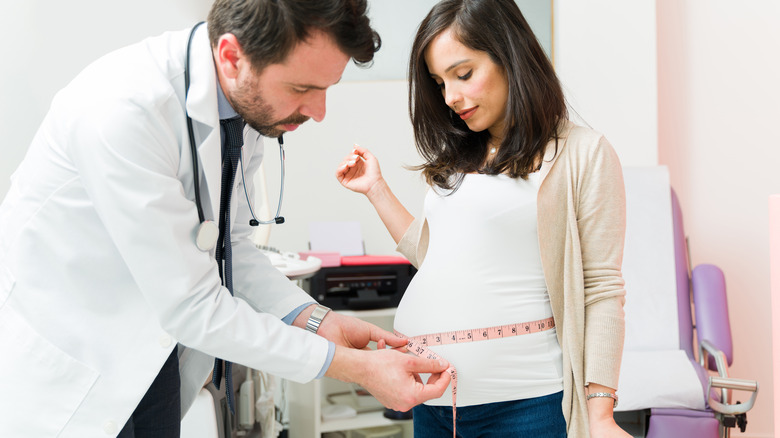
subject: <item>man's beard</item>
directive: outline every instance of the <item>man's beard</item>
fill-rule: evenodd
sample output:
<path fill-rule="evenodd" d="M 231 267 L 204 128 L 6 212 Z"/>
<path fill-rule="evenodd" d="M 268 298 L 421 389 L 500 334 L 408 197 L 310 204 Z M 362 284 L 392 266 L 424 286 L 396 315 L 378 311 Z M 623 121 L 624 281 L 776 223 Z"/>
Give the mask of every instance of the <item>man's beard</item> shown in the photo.
<path fill-rule="evenodd" d="M 230 104 L 233 108 L 244 120 L 248 125 L 257 131 L 263 136 L 275 138 L 286 132 L 279 126 L 290 124 L 299 125 L 309 120 L 310 118 L 299 113 L 293 114 L 283 119 L 276 121 L 271 120 L 272 107 L 263 97 L 258 87 L 254 84 L 243 84 L 230 96 L 226 96 Z M 249 90 L 257 90 L 253 96 L 249 94 Z"/>

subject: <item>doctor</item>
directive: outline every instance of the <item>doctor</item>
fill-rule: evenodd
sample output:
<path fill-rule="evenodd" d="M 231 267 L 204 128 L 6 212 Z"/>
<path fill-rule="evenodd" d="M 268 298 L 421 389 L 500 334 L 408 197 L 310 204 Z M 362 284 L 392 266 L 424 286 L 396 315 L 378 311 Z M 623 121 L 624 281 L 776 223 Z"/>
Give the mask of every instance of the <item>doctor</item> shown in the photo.
<path fill-rule="evenodd" d="M 216 0 L 206 26 L 162 35 L 113 52 L 93 63 L 57 94 L 21 165 L 13 175 L 11 187 L 0 208 L 0 437 L 179 436 L 179 421 L 214 368 L 216 358 L 245 365 L 302 383 L 324 375 L 361 384 L 387 406 L 401 411 L 442 394 L 450 379 L 440 377 L 448 364 L 415 358 L 390 349 L 362 350 L 371 341 L 398 347 L 405 341 L 362 321 L 326 311 L 278 272 L 250 242 L 250 215 L 244 193 L 253 196 L 252 176 L 262 161 L 262 136 L 278 137 L 310 119 L 324 119 L 326 89 L 338 82 L 350 58 L 360 65 L 371 61 L 380 41 L 367 22 L 365 0 Z M 245 122 L 242 151 L 245 181 L 239 176 L 226 186 L 231 202 L 221 209 L 223 147 L 229 136 L 220 121 L 238 114 Z M 218 251 L 198 238 L 203 222 L 226 220 L 219 236 L 231 236 Z M 188 115 L 191 120 L 196 156 L 189 149 Z M 198 215 L 195 182 L 199 182 L 203 220 Z M 220 277 L 232 271 L 232 292 Z M 418 373 L 434 373 L 427 385 L 420 381 Z M 232 249 L 232 267 L 226 267 L 225 254 Z M 185 69 L 191 82 L 185 90 Z M 201 171 L 193 173 L 193 159 Z"/>

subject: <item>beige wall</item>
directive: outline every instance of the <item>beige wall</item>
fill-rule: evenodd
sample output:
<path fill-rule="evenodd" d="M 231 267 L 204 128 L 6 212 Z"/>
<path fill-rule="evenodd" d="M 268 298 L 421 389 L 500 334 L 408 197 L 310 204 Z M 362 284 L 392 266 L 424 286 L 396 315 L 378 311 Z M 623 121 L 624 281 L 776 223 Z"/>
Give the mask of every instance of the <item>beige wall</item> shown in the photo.
<path fill-rule="evenodd" d="M 740 2 L 720 0 L 657 0 L 658 33 L 659 131 L 659 163 L 668 165 L 682 205 L 693 264 L 712 263 L 721 267 L 726 275 L 734 345 L 733 376 L 759 380 L 761 390 L 756 406 L 749 416 L 748 436 L 773 437 L 772 348 L 770 312 L 768 199 L 770 193 L 780 193 L 780 140 L 774 128 L 780 119 L 780 3 L 775 0 L 755 0 Z"/>

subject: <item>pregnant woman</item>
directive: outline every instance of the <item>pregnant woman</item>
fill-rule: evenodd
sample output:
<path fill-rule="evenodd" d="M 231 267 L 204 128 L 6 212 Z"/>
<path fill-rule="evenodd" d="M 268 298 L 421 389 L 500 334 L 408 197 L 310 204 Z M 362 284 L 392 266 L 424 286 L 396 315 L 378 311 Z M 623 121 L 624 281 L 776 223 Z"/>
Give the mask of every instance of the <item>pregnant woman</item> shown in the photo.
<path fill-rule="evenodd" d="M 625 197 L 620 163 L 612 147 L 601 134 L 569 122 L 562 90 L 551 64 L 513 0 L 445 0 L 436 5 L 420 25 L 412 47 L 409 72 L 410 113 L 417 148 L 424 162 L 418 167 L 429 186 L 422 215 L 415 219 L 393 194 L 383 178 L 376 158 L 365 148 L 355 146 L 335 173 L 342 186 L 367 196 L 402 252 L 419 269 L 397 309 L 394 329 L 408 337 L 505 326 L 547 320 L 543 330 L 519 336 L 429 347 L 457 369 L 457 434 L 463 437 L 629 437 L 612 419 L 624 336 L 623 302 L 625 294 L 621 271 L 625 225 Z M 414 408 L 415 437 L 453 436 L 453 400 L 450 392 Z"/>

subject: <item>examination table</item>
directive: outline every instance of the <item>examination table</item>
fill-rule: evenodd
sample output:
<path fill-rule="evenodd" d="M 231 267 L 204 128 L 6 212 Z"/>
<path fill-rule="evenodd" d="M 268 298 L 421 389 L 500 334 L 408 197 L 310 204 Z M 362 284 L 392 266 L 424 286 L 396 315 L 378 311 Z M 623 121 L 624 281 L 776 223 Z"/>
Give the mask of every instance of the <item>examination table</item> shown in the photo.
<path fill-rule="evenodd" d="M 652 438 L 707 438 L 728 437 L 732 428 L 738 427 L 744 431 L 747 411 L 755 404 L 758 382 L 729 377 L 728 367 L 732 363 L 733 355 L 724 274 L 717 266 L 706 264 L 691 269 L 682 215 L 676 193 L 670 188 L 668 170 L 664 166 L 624 168 L 627 203 L 627 226 L 623 270 L 626 286 L 626 339 L 618 391 L 620 402 L 615 414 L 619 424 L 637 436 Z M 737 399 L 734 390 L 739 391 L 741 403 Z"/>

